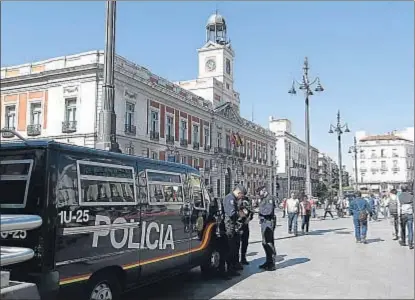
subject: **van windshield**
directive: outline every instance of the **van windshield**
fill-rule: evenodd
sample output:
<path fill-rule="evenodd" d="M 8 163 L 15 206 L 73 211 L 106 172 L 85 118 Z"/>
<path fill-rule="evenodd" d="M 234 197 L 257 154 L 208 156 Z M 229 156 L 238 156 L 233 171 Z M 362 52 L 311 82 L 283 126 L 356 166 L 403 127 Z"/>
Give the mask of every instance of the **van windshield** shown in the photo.
<path fill-rule="evenodd" d="M 25 207 L 27 198 L 28 190 L 33 164 L 33 160 L 29 159 L 25 160 L 0 160 L 0 207 L 9 208 L 21 208 Z"/>

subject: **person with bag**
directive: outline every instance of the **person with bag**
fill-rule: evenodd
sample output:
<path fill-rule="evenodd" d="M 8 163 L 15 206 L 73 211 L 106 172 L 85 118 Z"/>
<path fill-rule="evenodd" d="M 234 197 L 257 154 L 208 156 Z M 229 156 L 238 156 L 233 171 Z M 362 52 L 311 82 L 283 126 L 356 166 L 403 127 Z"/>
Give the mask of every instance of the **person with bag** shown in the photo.
<path fill-rule="evenodd" d="M 368 240 L 366 240 L 368 228 L 368 216 L 372 217 L 372 212 L 371 208 L 369 204 L 366 200 L 361 197 L 361 191 L 356 191 L 356 197 L 351 203 L 349 208 L 350 214 L 353 218 L 353 223 L 354 223 L 356 243 L 362 243 L 366 244 Z"/>
<path fill-rule="evenodd" d="M 310 216 L 311 218 L 312 210 L 312 206 L 307 196 L 304 196 L 301 202 L 300 203 L 300 215 L 302 219 L 302 224 L 301 226 L 302 234 L 308 234 L 309 230 Z"/>
<path fill-rule="evenodd" d="M 398 240 L 399 238 L 399 225 L 398 204 L 397 189 L 392 189 L 389 194 L 389 196 L 385 203 L 385 208 L 388 208 L 390 219 L 391 224 L 393 227 L 393 240 Z"/>
<path fill-rule="evenodd" d="M 414 196 L 408 191 L 406 187 L 402 187 L 402 191 L 398 197 L 398 213 L 400 220 L 401 231 L 401 235 L 400 246 L 406 246 L 406 237 L 407 239 L 409 248 L 414 250 L 413 231 L 413 221 L 414 207 L 413 209 L 414 203 Z"/>

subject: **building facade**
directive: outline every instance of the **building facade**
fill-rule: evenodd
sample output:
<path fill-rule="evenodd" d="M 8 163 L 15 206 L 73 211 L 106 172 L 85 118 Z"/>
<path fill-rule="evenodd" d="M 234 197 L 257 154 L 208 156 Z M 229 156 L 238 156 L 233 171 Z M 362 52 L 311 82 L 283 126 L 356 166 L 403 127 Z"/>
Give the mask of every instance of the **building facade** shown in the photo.
<path fill-rule="evenodd" d="M 290 120 L 286 119 L 275 119 L 271 116 L 269 119 L 269 129 L 276 134 L 276 153 L 277 175 L 277 193 L 280 198 L 290 197 L 289 196 L 291 192 L 297 193 L 305 191 L 306 171 L 306 154 L 307 152 L 306 143 L 297 137 L 292 132 L 292 125 Z M 318 150 L 311 146 L 310 159 L 312 193 L 315 196 L 317 186 L 319 181 L 318 166 Z"/>
<path fill-rule="evenodd" d="M 212 89 L 212 98 L 208 93 L 203 97 L 167 80 L 120 56 L 115 57 L 115 92 L 116 136 L 122 152 L 130 154 L 150 157 L 154 159 L 175 161 L 197 167 L 215 196 L 222 197 L 237 183 L 243 183 L 251 193 L 259 185 L 266 185 L 273 195 L 275 191 L 274 177 L 275 173 L 275 136 L 271 131 L 240 117 L 239 111 L 239 94 L 233 91 L 216 104 L 214 100 L 216 90 Z M 1 69 L 1 128 L 10 128 L 16 130 L 25 137 L 35 139 L 50 138 L 61 142 L 96 148 L 102 100 L 103 62 L 103 51 L 92 51 L 73 55 Z M 225 24 L 224 18 L 216 14 L 210 18 L 206 28 L 207 34 L 216 38 L 208 40 L 204 48 L 212 48 L 212 53 L 206 56 L 209 50 L 199 52 L 210 59 L 216 55 L 217 70 L 210 77 L 205 74 L 203 79 L 226 88 L 233 69 L 233 56 L 229 57 L 230 42 L 222 38 L 225 33 L 212 24 L 212 19 Z M 217 48 L 221 48 L 225 64 L 222 73 L 218 72 L 220 56 Z M 3 131 L 2 140 L 12 140 L 16 138 Z M 206 62 L 203 68 L 212 69 L 211 63 Z M 216 36 L 211 32 L 216 27 Z"/>
<path fill-rule="evenodd" d="M 325 153 L 318 153 L 318 169 L 319 183 L 324 185 L 327 190 L 329 196 L 335 196 L 339 187 L 339 168 L 337 163 Z M 343 173 L 343 186 L 348 186 L 348 179 L 346 181 L 346 176 L 348 177 L 348 173 Z M 342 170 L 345 172 L 345 169 Z"/>
<path fill-rule="evenodd" d="M 357 180 L 359 190 L 377 193 L 388 191 L 393 188 L 407 187 L 412 188 L 414 180 L 414 141 L 409 139 L 410 135 L 404 137 L 396 132 L 380 135 L 369 135 L 364 132 L 357 132 L 356 135 L 358 142 L 357 146 L 358 150 L 357 162 L 358 176 Z"/>

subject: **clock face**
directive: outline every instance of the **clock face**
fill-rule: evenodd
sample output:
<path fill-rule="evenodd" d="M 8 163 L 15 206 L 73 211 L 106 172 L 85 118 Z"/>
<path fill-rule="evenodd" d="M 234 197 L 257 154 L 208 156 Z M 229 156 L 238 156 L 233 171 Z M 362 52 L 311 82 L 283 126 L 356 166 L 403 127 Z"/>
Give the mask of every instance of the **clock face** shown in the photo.
<path fill-rule="evenodd" d="M 226 59 L 226 72 L 229 76 L 231 73 L 231 64 L 229 59 Z"/>
<path fill-rule="evenodd" d="M 214 71 L 216 68 L 216 64 L 214 60 L 213 59 L 209 59 L 206 63 L 206 69 L 209 71 Z"/>

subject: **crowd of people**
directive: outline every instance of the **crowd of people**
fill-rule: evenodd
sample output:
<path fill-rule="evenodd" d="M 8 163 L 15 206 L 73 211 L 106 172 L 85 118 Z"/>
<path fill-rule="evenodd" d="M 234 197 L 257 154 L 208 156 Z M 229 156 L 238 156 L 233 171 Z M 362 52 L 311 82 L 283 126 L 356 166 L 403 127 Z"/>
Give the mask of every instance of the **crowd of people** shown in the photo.
<path fill-rule="evenodd" d="M 352 216 L 356 242 L 367 244 L 368 221 L 378 221 L 379 212 L 383 214 L 384 219 L 389 219 L 392 225 L 393 239 L 398 241 L 403 246 L 408 245 L 410 249 L 414 249 L 413 236 L 414 195 L 403 188 L 399 194 L 395 188 L 381 198 L 370 195 L 363 195 L 358 191 L 351 197 L 335 201 L 325 200 L 323 204 L 324 211 L 323 220 L 329 215 L 334 219 L 332 212 L 334 204 L 339 218 L 343 218 L 347 215 Z M 247 192 L 243 185 L 239 185 L 222 200 L 223 209 L 221 222 L 223 229 L 223 234 L 221 239 L 223 243 L 220 267 L 220 273 L 227 278 L 240 275 L 238 271 L 243 270 L 243 265 L 249 264 L 246 258 L 249 236 L 249 223 L 254 217 L 253 201 L 247 197 Z M 265 187 L 261 187 L 256 190 L 258 205 L 258 213 L 262 236 L 262 243 L 265 253 L 265 262 L 259 268 L 269 271 L 276 271 L 276 250 L 274 242 L 274 233 L 276 225 L 276 210 L 278 201 L 271 197 Z M 309 233 L 310 227 L 310 219 L 318 217 L 316 211 L 320 204 L 317 199 L 307 197 L 304 193 L 291 193 L 290 198 L 284 199 L 281 204 L 283 218 L 288 217 L 288 233 L 298 236 L 298 219 L 301 219 L 301 233 L 305 235 Z"/>

